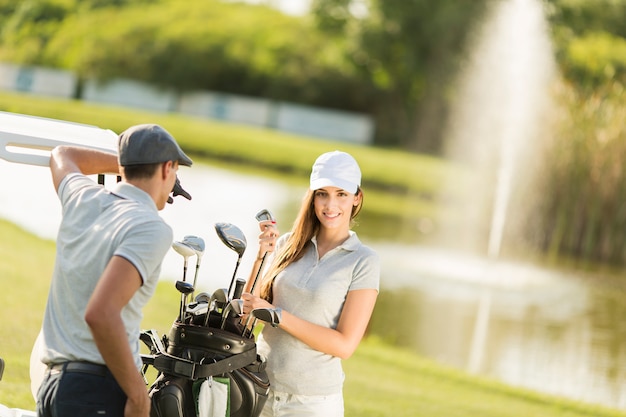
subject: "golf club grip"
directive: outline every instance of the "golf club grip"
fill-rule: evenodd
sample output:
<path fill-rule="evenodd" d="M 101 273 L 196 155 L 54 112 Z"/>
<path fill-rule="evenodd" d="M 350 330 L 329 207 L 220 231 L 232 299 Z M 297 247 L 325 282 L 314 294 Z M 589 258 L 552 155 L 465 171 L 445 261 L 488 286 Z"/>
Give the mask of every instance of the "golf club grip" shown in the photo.
<path fill-rule="evenodd" d="M 246 281 L 242 279 L 237 279 L 235 285 L 234 293 L 233 295 L 233 299 L 237 299 L 241 298 L 241 295 L 243 291 Z"/>

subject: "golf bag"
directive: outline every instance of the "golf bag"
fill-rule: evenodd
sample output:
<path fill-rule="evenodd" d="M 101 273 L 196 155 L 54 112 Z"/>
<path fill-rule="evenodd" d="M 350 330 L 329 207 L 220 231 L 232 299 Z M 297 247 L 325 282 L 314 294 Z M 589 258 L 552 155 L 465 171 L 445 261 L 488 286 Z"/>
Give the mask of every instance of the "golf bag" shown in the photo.
<path fill-rule="evenodd" d="M 197 396 L 194 392 L 194 384 L 210 377 L 228 377 L 230 417 L 258 416 L 266 400 L 269 390 L 269 381 L 264 370 L 265 362 L 256 352 L 256 345 L 253 338 L 240 336 L 242 327 L 230 319 L 229 329 L 238 330 L 234 332 L 214 327 L 174 322 L 168 337 L 164 337 L 161 344 L 164 350 L 160 351 L 149 332 L 143 332 L 142 339 L 151 349 L 152 354 L 143 356 L 145 370 L 149 364 L 158 370 L 159 375 L 150 388 L 149 393 L 152 400 L 152 408 L 151 417 L 197 417 Z"/>
<path fill-rule="evenodd" d="M 149 350 L 149 354 L 142 354 L 144 379 L 150 366 L 157 370 L 156 378 L 149 388 L 149 394 L 152 402 L 151 417 L 197 417 L 201 411 L 203 416 L 258 417 L 267 399 L 270 384 L 265 369 L 265 360 L 257 353 L 253 330 L 258 320 L 268 321 L 274 326 L 279 319 L 266 309 L 252 310 L 248 318 L 253 318 L 252 327 L 242 324 L 240 317 L 243 310 L 243 302 L 239 299 L 246 281 L 234 278 L 246 247 L 246 239 L 240 229 L 229 223 L 217 223 L 214 228 L 223 243 L 239 255 L 230 287 L 216 290 L 212 295 L 201 293 L 196 296 L 194 301 L 187 303 L 188 294 L 193 294 L 201 257 L 204 251 L 204 241 L 199 237 L 190 235 L 179 241 L 173 242 L 172 248 L 184 257 L 183 280 L 176 282 L 176 288 L 181 294 L 180 312 L 173 324 L 168 335 L 160 339 L 154 330 L 142 331 L 140 337 Z M 197 254 L 196 273 L 193 285 L 186 282 L 187 258 Z M 267 210 L 263 210 L 256 215 L 258 221 L 272 218 Z M 210 401 L 212 407 L 219 406 L 214 416 L 207 408 Z"/>

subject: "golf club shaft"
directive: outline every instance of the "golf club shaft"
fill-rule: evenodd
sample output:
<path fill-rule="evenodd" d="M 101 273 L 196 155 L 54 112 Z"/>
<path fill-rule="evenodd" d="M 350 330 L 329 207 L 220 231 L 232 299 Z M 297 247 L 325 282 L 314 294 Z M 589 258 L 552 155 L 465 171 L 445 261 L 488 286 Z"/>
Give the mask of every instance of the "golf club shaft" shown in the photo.
<path fill-rule="evenodd" d="M 267 252 L 265 252 L 265 253 L 261 259 L 261 261 L 258 269 L 254 279 L 252 285 L 250 289 L 250 293 L 253 294 L 259 277 L 263 268 L 263 265 L 267 255 Z"/>
<path fill-rule="evenodd" d="M 194 289 L 196 288 L 196 284 L 199 270 L 200 264 L 200 258 L 198 258 L 196 264 L 194 277 L 193 284 Z M 191 296 L 193 300 L 193 296 L 194 294 L 192 291 Z"/>
<path fill-rule="evenodd" d="M 236 266 L 232 277 L 231 280 L 228 291 L 229 300 L 233 299 L 233 292 L 236 278 L 236 274 L 241 262 L 241 256 L 239 256 L 237 260 Z"/>
<path fill-rule="evenodd" d="M 186 294 L 181 294 L 181 298 L 180 311 L 179 320 L 182 324 L 184 322 L 185 310 L 186 298 Z"/>

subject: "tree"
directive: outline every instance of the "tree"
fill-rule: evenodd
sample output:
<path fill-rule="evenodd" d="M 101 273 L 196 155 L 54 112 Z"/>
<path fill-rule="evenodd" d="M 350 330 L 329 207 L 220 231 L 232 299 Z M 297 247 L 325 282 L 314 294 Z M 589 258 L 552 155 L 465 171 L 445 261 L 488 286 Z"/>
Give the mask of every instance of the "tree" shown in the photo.
<path fill-rule="evenodd" d="M 352 61 L 361 73 L 365 74 L 379 94 L 371 109 L 376 118 L 379 140 L 385 144 L 436 153 L 440 150 L 442 130 L 448 111 L 448 93 L 465 51 L 468 36 L 483 14 L 489 0 L 370 0 L 367 14 L 358 17 L 350 13 L 355 0 L 315 0 L 312 7 L 319 28 L 335 34 L 342 28 L 344 36 L 352 39 L 347 48 Z"/>

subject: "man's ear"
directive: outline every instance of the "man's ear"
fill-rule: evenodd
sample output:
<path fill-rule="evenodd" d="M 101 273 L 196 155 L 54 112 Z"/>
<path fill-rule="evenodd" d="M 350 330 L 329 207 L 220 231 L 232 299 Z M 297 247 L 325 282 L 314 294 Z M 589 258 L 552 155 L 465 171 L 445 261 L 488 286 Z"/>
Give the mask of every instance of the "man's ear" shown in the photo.
<path fill-rule="evenodd" d="M 164 180 L 169 176 L 172 169 L 174 169 L 174 165 L 175 161 L 166 161 L 168 162 L 164 162 L 161 166 L 161 175 L 163 180 Z"/>

